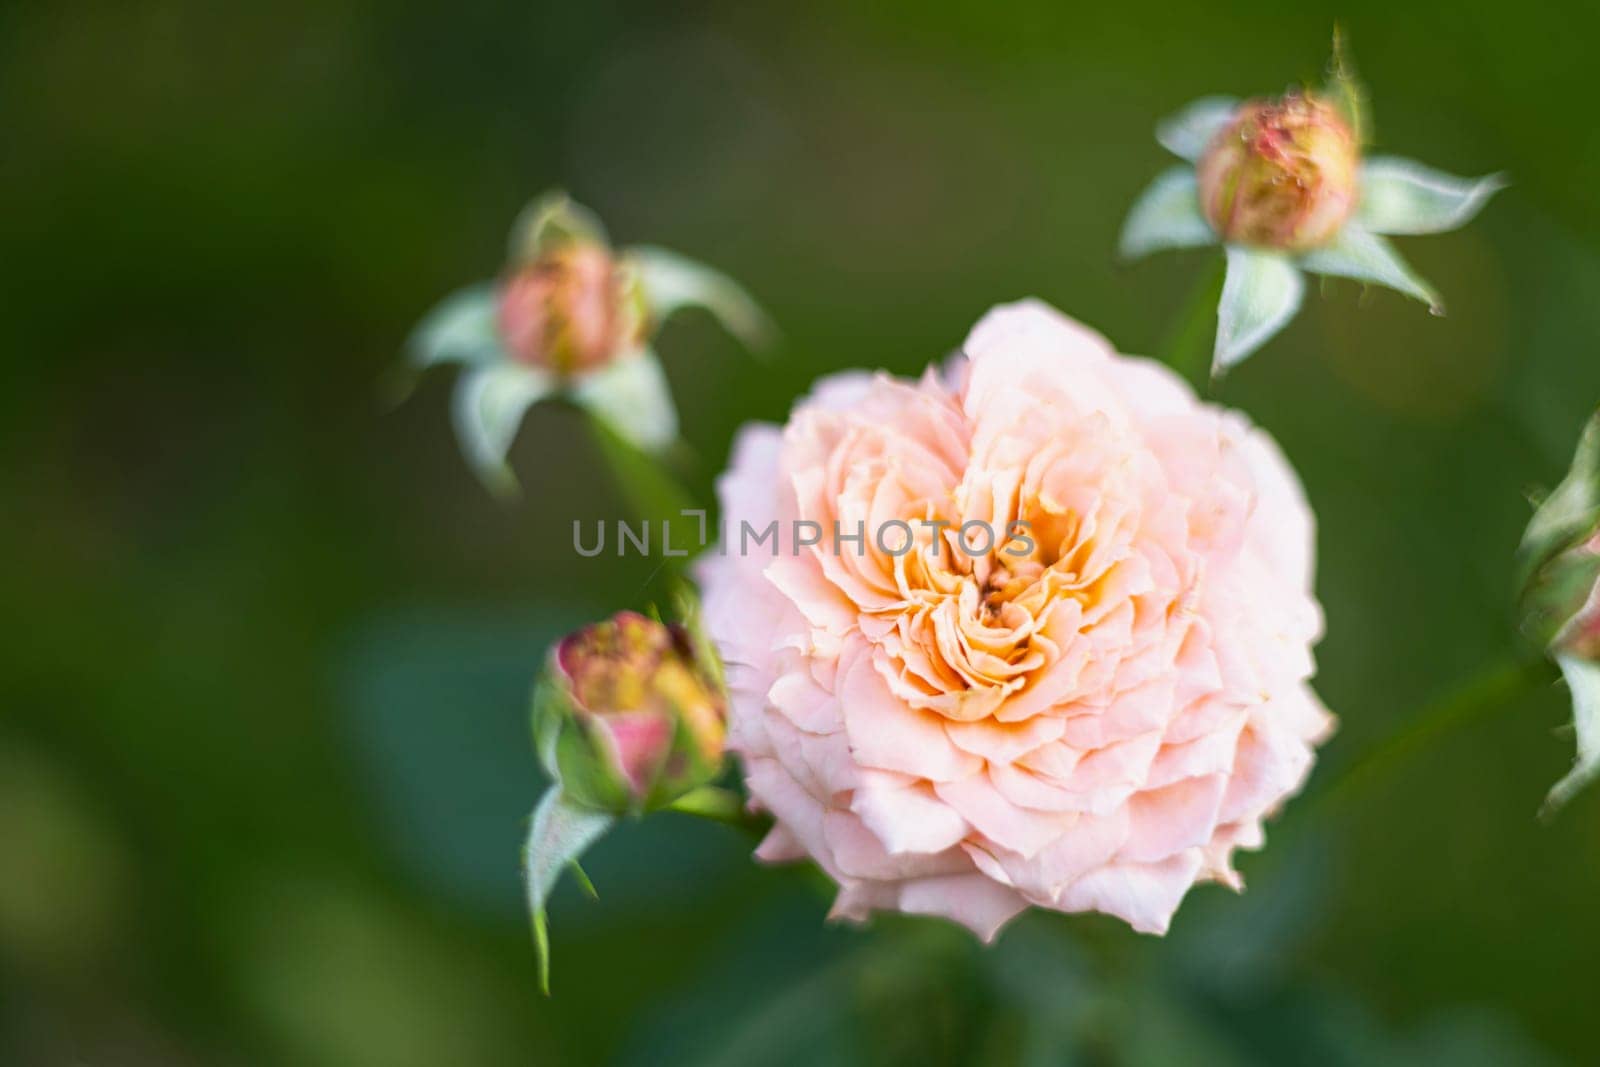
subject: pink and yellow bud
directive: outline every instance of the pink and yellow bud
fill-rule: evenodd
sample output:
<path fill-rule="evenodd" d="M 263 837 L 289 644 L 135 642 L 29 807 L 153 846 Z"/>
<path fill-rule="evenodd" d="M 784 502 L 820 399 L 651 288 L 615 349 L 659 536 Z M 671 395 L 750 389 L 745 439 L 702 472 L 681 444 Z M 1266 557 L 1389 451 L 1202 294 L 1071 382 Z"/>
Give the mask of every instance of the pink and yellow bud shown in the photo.
<path fill-rule="evenodd" d="M 644 327 L 643 303 L 636 282 L 601 243 L 585 240 L 563 241 L 514 271 L 501 285 L 498 312 L 499 329 L 506 348 L 516 360 L 565 376 L 596 369 L 641 341 Z"/>
<path fill-rule="evenodd" d="M 699 662 L 686 630 L 627 611 L 580 630 L 561 640 L 552 655 L 537 713 L 554 719 L 542 728 L 554 731 L 555 759 L 564 789 L 578 802 L 606 810 L 647 810 L 662 807 L 715 778 L 722 766 L 726 714 L 725 697 L 710 665 Z"/>
<path fill-rule="evenodd" d="M 1211 141 L 1198 164 L 1199 195 L 1204 216 L 1223 241 L 1294 252 L 1315 248 L 1333 238 L 1355 209 L 1358 193 L 1359 144 L 1338 109 L 1315 96 L 1293 93 L 1275 101 L 1255 100 L 1244 102 Z"/>
<path fill-rule="evenodd" d="M 1554 652 L 1592 662 L 1600 660 L 1600 534 L 1594 534 L 1555 558 L 1543 568 L 1534 599 L 1546 618 L 1557 626 L 1550 644 Z"/>

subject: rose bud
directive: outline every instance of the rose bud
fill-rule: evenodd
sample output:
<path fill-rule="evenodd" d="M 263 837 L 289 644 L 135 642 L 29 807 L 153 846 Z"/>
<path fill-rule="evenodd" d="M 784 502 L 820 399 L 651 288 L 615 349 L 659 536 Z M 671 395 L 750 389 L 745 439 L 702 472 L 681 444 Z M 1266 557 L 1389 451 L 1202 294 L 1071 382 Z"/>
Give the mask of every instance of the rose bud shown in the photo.
<path fill-rule="evenodd" d="M 1549 556 L 1526 581 L 1522 596 L 1524 634 L 1557 656 L 1570 656 L 1589 661 L 1600 661 L 1600 533 L 1591 533 Z"/>
<path fill-rule="evenodd" d="M 599 367 L 642 341 L 645 320 L 639 288 L 631 273 L 623 269 L 603 245 L 589 240 L 571 240 L 557 244 L 511 274 L 501 285 L 497 314 L 499 330 L 506 348 L 517 361 L 567 376 Z"/>
<path fill-rule="evenodd" d="M 688 631 L 626 610 L 610 619 L 584 628 L 563 639 L 554 649 L 535 701 L 535 731 L 548 771 L 560 780 L 564 793 L 578 804 L 607 811 L 646 811 L 662 808 L 716 777 L 722 766 L 726 705 L 716 666 L 698 656 Z"/>
<path fill-rule="evenodd" d="M 1566 569 L 1572 580 L 1582 583 L 1577 592 L 1578 604 L 1556 636 L 1555 647 L 1562 654 L 1572 655 L 1591 662 L 1600 661 L 1600 535 L 1596 535 L 1571 552 L 1571 558 Z"/>
<path fill-rule="evenodd" d="M 1348 124 L 1333 106 L 1314 96 L 1293 92 L 1278 101 L 1253 100 L 1243 103 L 1210 141 L 1197 165 L 1200 204 L 1206 219 L 1223 241 L 1296 252 L 1316 247 L 1332 238 L 1351 214 L 1357 200 L 1359 146 Z"/>

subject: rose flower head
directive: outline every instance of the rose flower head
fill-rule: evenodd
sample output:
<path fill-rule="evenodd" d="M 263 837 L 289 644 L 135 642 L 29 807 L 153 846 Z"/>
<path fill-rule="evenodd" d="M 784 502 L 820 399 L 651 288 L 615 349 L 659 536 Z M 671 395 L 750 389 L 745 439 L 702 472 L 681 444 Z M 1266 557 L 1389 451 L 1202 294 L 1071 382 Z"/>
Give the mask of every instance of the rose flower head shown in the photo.
<path fill-rule="evenodd" d="M 1215 134 L 1197 166 L 1200 203 L 1206 219 L 1224 242 L 1295 251 L 1318 246 L 1334 236 L 1355 207 L 1360 149 L 1347 123 L 1334 106 L 1310 94 L 1292 93 L 1277 101 L 1253 100 L 1241 106 L 1227 124 Z"/>
<path fill-rule="evenodd" d="M 425 318 L 411 339 L 411 361 L 398 386 L 403 396 L 418 370 L 446 362 L 464 365 L 455 387 L 453 410 L 456 431 L 464 455 L 488 488 L 505 494 L 517 488 L 506 458 L 528 408 L 544 399 L 561 397 L 571 401 L 632 447 L 660 453 L 678 440 L 677 414 L 661 364 L 651 346 L 663 323 L 681 308 L 703 306 L 744 344 L 758 350 L 767 344 L 773 331 L 761 310 L 734 281 L 708 267 L 663 249 L 642 246 L 613 250 L 600 219 L 561 193 L 550 193 L 529 204 L 513 226 L 508 259 L 500 280 L 477 284 L 449 296 Z"/>
<path fill-rule="evenodd" d="M 657 810 L 714 778 L 722 767 L 725 701 L 715 668 L 697 655 L 687 630 L 627 611 L 566 636 L 554 649 L 536 697 L 536 734 L 550 773 L 561 782 L 565 795 L 576 804 L 610 812 Z"/>
<path fill-rule="evenodd" d="M 1294 90 L 1277 99 L 1240 101 L 1220 95 L 1200 98 L 1157 126 L 1157 142 L 1184 161 L 1159 175 L 1133 204 L 1120 235 L 1120 254 L 1132 259 L 1160 249 L 1222 245 L 1225 258 L 1225 278 L 1219 300 L 1211 373 L 1216 378 L 1252 354 L 1293 319 L 1304 298 L 1304 272 L 1392 288 L 1442 313 L 1441 296 L 1409 266 L 1387 237 L 1445 232 L 1468 223 L 1505 182 L 1497 175 L 1465 180 L 1399 157 L 1362 158 L 1366 98 L 1336 40 L 1329 82 L 1321 90 Z"/>
<path fill-rule="evenodd" d="M 913 381 L 851 373 L 823 380 L 782 426 L 747 426 L 719 483 L 726 541 L 699 565 L 707 628 L 728 667 L 730 748 L 741 756 L 751 799 L 776 819 L 757 856 L 814 859 L 839 887 L 832 914 L 857 920 L 876 910 L 944 915 L 988 938 L 1023 908 L 1109 912 L 1144 932 L 1164 932 L 1189 887 L 1202 880 L 1240 886 L 1232 853 L 1263 844 L 1263 821 L 1302 785 L 1332 720 L 1308 685 L 1322 616 L 1312 591 L 1313 521 L 1297 478 L 1271 439 L 1236 413 L 1199 402 L 1185 382 L 1156 362 L 1119 356 L 1103 338 L 1036 301 L 995 308 L 973 330 L 956 362 Z"/>

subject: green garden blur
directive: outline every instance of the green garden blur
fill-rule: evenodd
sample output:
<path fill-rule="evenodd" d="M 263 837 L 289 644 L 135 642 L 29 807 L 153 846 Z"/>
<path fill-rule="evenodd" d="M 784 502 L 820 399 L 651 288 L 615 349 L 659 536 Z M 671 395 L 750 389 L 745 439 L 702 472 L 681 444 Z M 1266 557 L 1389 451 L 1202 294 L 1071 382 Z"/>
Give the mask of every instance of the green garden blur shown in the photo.
<path fill-rule="evenodd" d="M 1592 113 L 1597 7 L 1434 2 L 1246 7 L 949 3 L 376 5 L 348 0 L 228 5 L 140 1 L 7 6 L 1 12 L 0 502 L 0 1063 L 11 1065 L 989 1064 L 1592 1063 L 1600 908 L 1600 789 L 1542 823 L 1535 811 L 1573 759 L 1566 694 L 1554 683 L 1433 733 L 1423 710 L 1470 679 L 1517 661 L 1510 568 L 1532 487 L 1556 482 L 1600 393 L 1600 125 Z M 599 900 L 564 882 L 552 900 L 553 997 L 540 997 L 517 855 L 541 783 L 526 729 L 530 685 L 553 638 L 650 597 L 654 561 L 574 552 L 571 530 L 629 514 L 580 414 L 556 404 L 534 408 L 512 453 L 524 497 L 497 502 L 472 478 L 451 435 L 446 370 L 390 411 L 379 388 L 417 319 L 445 293 L 498 270 L 507 226 L 528 197 L 557 185 L 600 213 L 617 241 L 662 244 L 728 271 L 759 298 L 783 331 L 776 359 L 757 363 L 702 314 L 677 317 L 658 338 L 688 443 L 680 472 L 704 503 L 741 422 L 778 419 L 819 374 L 859 366 L 909 375 L 948 355 L 990 305 L 1034 294 L 1103 331 L 1125 352 L 1165 353 L 1216 249 L 1115 262 L 1122 215 L 1167 159 L 1150 134 L 1155 121 L 1203 93 L 1264 94 L 1321 78 L 1336 17 L 1371 95 L 1377 147 L 1463 176 L 1505 170 L 1513 183 L 1464 231 L 1396 243 L 1447 299 L 1444 319 L 1390 291 L 1315 284 L 1294 324 L 1222 382 L 1219 395 L 1273 432 L 1301 474 L 1320 523 L 1319 590 L 1327 616 L 1316 687 L 1341 721 L 1308 786 L 1241 865 L 1248 892 L 1197 888 L 1160 941 L 1099 916 L 1028 915 L 987 949 L 942 922 L 894 918 L 863 929 L 825 924 L 829 896 L 815 871 L 757 866 L 739 830 L 670 813 L 623 825 L 584 859 Z"/>

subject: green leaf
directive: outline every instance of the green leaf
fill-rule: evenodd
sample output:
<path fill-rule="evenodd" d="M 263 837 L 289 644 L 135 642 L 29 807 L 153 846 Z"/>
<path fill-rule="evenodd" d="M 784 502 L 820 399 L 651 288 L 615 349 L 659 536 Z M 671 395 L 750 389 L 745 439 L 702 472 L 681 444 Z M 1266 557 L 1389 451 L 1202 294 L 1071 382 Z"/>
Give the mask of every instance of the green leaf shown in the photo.
<path fill-rule="evenodd" d="M 1219 376 L 1246 358 L 1285 326 L 1299 309 L 1303 296 L 1303 279 L 1293 263 L 1280 254 L 1237 246 L 1227 246 L 1226 251 L 1226 274 L 1218 307 L 1218 322 L 1212 369 L 1213 378 Z"/>
<path fill-rule="evenodd" d="M 678 430 L 677 416 L 669 386 L 658 359 L 652 351 L 644 349 L 633 353 L 625 353 L 606 366 L 574 382 L 570 390 L 571 399 L 635 447 L 651 452 L 660 452 L 676 442 Z"/>
<path fill-rule="evenodd" d="M 1385 286 L 1426 303 L 1434 314 L 1443 315 L 1443 302 L 1436 290 L 1413 270 L 1386 239 L 1352 222 L 1346 224 L 1331 243 L 1301 255 L 1298 265 L 1305 270 L 1328 276 L 1344 277 Z"/>
<path fill-rule="evenodd" d="M 457 382 L 453 402 L 453 416 L 459 443 L 465 458 L 487 487 L 498 495 L 513 495 L 517 490 L 516 479 L 506 463 L 506 457 L 527 409 L 556 389 L 554 378 L 542 372 L 516 363 L 500 363 L 468 369 Z"/>
<path fill-rule="evenodd" d="M 1567 655 L 1556 656 L 1572 696 L 1577 747 L 1577 757 L 1575 767 L 1551 789 L 1541 810 L 1542 817 L 1551 816 L 1600 775 L 1600 664 Z"/>
<path fill-rule="evenodd" d="M 1448 231 L 1464 225 L 1478 213 L 1494 193 L 1508 184 L 1502 175 L 1496 174 L 1474 179 L 1456 177 L 1399 157 L 1378 157 L 1367 161 L 1362 168 L 1360 178 L 1360 199 L 1356 213 L 1356 222 L 1367 231 L 1378 234 L 1426 234 Z"/>
<path fill-rule="evenodd" d="M 1135 203 L 1125 222 L 1119 242 L 1119 254 L 1125 258 L 1135 258 L 1158 249 L 1177 247 L 1192 247 L 1216 244 L 1217 236 L 1203 216 L 1199 201 L 1197 180 L 1193 167 L 1175 166 L 1156 178 Z"/>
<path fill-rule="evenodd" d="M 564 799 L 559 785 L 553 785 L 546 792 L 535 809 L 529 834 L 523 850 L 524 880 L 538 957 L 541 990 L 549 994 L 549 944 L 545 905 L 561 871 L 566 865 L 575 863 L 582 853 L 616 822 L 613 816 L 573 806 Z"/>
<path fill-rule="evenodd" d="M 606 229 L 594 213 L 572 201 L 564 191 L 555 190 L 546 193 L 529 203 L 519 215 L 512 228 L 508 253 L 511 264 L 529 264 L 552 247 L 573 240 L 590 241 L 603 245 L 609 244 Z"/>
<path fill-rule="evenodd" d="M 1240 103 L 1236 98 L 1217 95 L 1197 99 L 1175 114 L 1157 124 L 1156 139 L 1166 149 L 1179 157 L 1193 162 L 1199 159 L 1212 138 L 1228 121 Z"/>
<path fill-rule="evenodd" d="M 776 334 L 775 328 L 756 302 L 732 279 L 709 267 L 661 248 L 640 245 L 626 251 L 625 258 L 637 274 L 652 321 L 660 323 L 682 308 L 697 306 L 706 309 L 732 334 L 753 352 L 761 352 L 770 346 Z"/>

